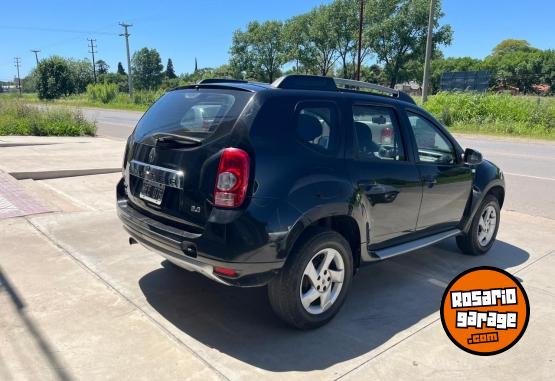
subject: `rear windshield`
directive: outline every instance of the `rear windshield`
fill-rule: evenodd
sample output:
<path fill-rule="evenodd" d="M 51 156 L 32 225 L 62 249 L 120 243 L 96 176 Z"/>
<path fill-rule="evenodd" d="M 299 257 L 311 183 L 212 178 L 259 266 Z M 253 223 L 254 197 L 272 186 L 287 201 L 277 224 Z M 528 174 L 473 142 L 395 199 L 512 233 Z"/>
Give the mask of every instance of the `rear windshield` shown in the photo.
<path fill-rule="evenodd" d="M 144 115 L 137 125 L 135 133 L 136 138 L 140 139 L 148 135 L 159 132 L 164 132 L 192 137 L 203 140 L 215 134 L 220 135 L 229 131 L 233 126 L 236 120 L 253 93 L 235 90 L 209 89 L 186 89 L 171 91 L 162 96 Z"/>

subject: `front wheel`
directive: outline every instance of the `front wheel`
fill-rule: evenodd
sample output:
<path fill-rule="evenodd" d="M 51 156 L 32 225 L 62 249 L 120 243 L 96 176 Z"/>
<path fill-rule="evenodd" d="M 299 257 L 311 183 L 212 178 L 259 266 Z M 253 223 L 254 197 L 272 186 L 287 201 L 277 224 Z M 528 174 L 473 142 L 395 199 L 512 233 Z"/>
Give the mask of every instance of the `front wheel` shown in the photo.
<path fill-rule="evenodd" d="M 301 329 L 315 328 L 324 324 L 331 320 L 339 310 L 344 301 L 352 280 L 353 270 L 353 262 L 349 243 L 339 234 L 331 230 L 318 229 L 296 250 L 290 254 L 290 258 L 278 276 L 271 281 L 268 287 L 268 292 L 270 303 L 275 313 L 288 324 Z"/>
<path fill-rule="evenodd" d="M 484 199 L 479 209 L 476 213 L 472 222 L 469 232 L 457 237 L 456 241 L 459 248 L 463 253 L 473 255 L 479 255 L 484 254 L 491 248 L 495 241 L 499 226 L 500 218 L 500 208 L 497 198 L 491 195 L 487 195 Z"/>

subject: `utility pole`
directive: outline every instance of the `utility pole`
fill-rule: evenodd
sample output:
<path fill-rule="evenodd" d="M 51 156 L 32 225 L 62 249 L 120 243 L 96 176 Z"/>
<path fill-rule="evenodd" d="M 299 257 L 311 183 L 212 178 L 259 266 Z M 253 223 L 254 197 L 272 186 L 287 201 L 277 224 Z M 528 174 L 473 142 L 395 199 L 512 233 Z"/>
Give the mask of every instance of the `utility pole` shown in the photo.
<path fill-rule="evenodd" d="M 356 80 L 360 80 L 361 59 L 362 41 L 363 24 L 364 4 L 364 0 L 360 0 L 359 26 L 358 45 L 358 57 L 356 73 Z"/>
<path fill-rule="evenodd" d="M 21 62 L 21 58 L 20 57 L 16 57 L 14 58 L 15 62 L 15 65 L 17 69 L 18 86 L 19 90 L 19 94 L 21 95 L 21 87 L 20 72 L 19 70 Z"/>
<path fill-rule="evenodd" d="M 39 63 L 38 54 L 40 51 L 41 50 L 31 50 L 31 53 L 32 51 L 35 55 L 36 61 L 37 67 Z"/>
<path fill-rule="evenodd" d="M 426 48 L 424 70 L 423 78 L 422 95 L 422 103 L 426 102 L 428 97 L 429 79 L 430 63 L 431 59 L 432 47 L 433 43 L 432 39 L 433 29 L 433 21 L 435 5 L 435 0 L 430 0 L 430 6 L 427 36 Z"/>
<path fill-rule="evenodd" d="M 128 27 L 134 26 L 131 24 L 127 24 L 122 22 L 118 24 L 124 28 L 124 33 L 120 34 L 120 36 L 124 36 L 126 41 L 127 60 L 128 68 L 128 83 L 129 93 L 130 97 L 133 94 L 132 77 L 130 58 L 129 42 L 129 38 L 130 34 L 128 32 Z"/>
<path fill-rule="evenodd" d="M 90 44 L 89 47 L 90 48 L 89 53 L 93 54 L 92 55 L 92 59 L 93 75 L 94 81 L 96 84 L 97 80 L 96 75 L 95 58 L 94 54 L 98 52 L 94 49 L 98 47 L 97 46 L 96 43 L 95 45 L 96 39 L 90 39 L 86 39 L 88 40 Z"/>

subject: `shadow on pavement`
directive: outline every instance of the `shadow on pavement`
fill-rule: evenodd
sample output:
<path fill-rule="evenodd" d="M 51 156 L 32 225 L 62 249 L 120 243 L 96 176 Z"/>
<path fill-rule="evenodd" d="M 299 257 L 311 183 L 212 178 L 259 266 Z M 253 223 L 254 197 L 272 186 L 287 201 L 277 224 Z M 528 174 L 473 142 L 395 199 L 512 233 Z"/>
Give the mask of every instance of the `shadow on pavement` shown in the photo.
<path fill-rule="evenodd" d="M 66 371 L 57 355 L 39 329 L 35 324 L 31 318 L 27 315 L 24 302 L 0 267 L 0 292 L 6 292 L 13 304 L 23 325 L 22 328 L 31 335 L 44 358 L 47 362 L 49 367 L 55 375 L 57 380 L 64 381 L 70 381 L 72 378 Z M 23 354 L 30 352 L 33 348 L 22 348 L 18 347 L 17 339 L 10 343 L 13 349 L 19 352 L 18 355 L 23 358 Z M 1 373 L 6 379 L 11 377 L 2 363 L 0 362 Z M 28 364 L 30 372 L 32 364 Z"/>
<path fill-rule="evenodd" d="M 166 319 L 186 334 L 209 347 L 253 366 L 271 371 L 304 371 L 325 369 L 335 364 L 356 358 L 376 348 L 397 334 L 408 335 L 411 328 L 423 319 L 433 314 L 439 318 L 438 310 L 445 284 L 461 272 L 469 268 L 482 265 L 510 268 L 526 262 L 529 257 L 529 253 L 499 240 L 486 256 L 472 257 L 460 254 L 453 239 L 428 248 L 362 268 L 356 276 L 349 296 L 342 310 L 328 325 L 313 331 L 300 331 L 287 327 L 273 315 L 266 294 L 266 288 L 239 289 L 220 285 L 197 274 L 182 270 L 167 262 L 163 262 L 164 268 L 155 270 L 140 279 L 139 284 L 148 302 Z"/>

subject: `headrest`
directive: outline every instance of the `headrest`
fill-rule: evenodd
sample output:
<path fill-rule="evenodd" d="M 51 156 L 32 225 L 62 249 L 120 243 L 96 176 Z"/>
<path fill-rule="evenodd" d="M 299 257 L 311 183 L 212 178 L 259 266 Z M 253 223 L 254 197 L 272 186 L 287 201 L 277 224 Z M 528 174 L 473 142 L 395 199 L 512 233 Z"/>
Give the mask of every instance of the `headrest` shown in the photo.
<path fill-rule="evenodd" d="M 315 117 L 311 115 L 303 114 L 299 114 L 297 125 L 297 134 L 302 141 L 308 142 L 312 141 L 318 137 L 322 135 L 322 126 L 319 120 Z"/>
<path fill-rule="evenodd" d="M 372 133 L 370 127 L 364 123 L 360 122 L 354 122 L 354 125 L 357 136 L 359 142 L 363 140 L 370 141 L 372 141 Z"/>

